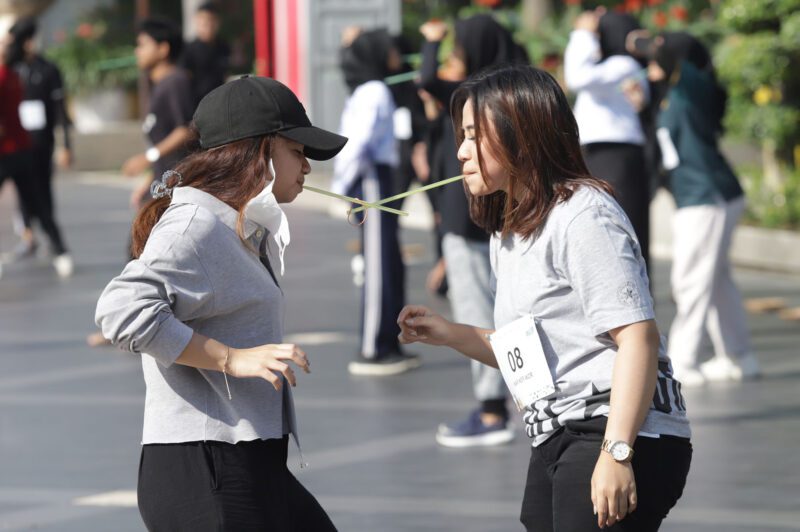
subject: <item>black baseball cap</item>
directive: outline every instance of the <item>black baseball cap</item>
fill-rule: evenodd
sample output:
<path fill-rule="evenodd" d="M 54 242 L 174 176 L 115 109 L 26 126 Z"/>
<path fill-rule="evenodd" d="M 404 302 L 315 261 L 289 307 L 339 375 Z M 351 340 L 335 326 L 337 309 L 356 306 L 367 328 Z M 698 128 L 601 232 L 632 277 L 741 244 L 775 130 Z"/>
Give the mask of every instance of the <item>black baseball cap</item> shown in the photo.
<path fill-rule="evenodd" d="M 335 156 L 347 142 L 347 138 L 312 125 L 302 104 L 290 89 L 275 79 L 257 76 L 245 76 L 219 86 L 205 96 L 198 105 L 193 118 L 200 135 L 200 144 L 205 150 L 247 138 L 275 133 L 302 144 L 306 157 L 316 160 L 327 160 Z"/>

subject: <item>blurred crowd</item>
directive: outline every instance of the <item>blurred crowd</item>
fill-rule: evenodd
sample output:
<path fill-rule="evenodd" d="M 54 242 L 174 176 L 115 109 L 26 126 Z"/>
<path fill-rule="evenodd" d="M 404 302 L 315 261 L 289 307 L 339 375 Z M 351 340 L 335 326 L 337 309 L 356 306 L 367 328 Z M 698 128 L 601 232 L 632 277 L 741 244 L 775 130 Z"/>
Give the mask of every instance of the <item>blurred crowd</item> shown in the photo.
<path fill-rule="evenodd" d="M 641 253 L 649 265 L 649 204 L 658 186 L 670 189 L 678 208 L 674 218 L 674 258 L 671 281 L 678 312 L 670 334 L 670 355 L 685 387 L 709 381 L 756 377 L 760 370 L 752 351 L 740 295 L 732 279 L 728 255 L 732 232 L 745 207 L 741 186 L 718 148 L 726 102 L 726 91 L 717 80 L 710 54 L 701 42 L 687 33 L 650 34 L 632 15 L 606 12 L 601 8 L 578 16 L 565 53 L 563 84 L 572 95 L 584 158 L 591 173 L 609 183 L 635 230 Z M 504 63 L 528 64 L 527 53 L 492 15 L 480 14 L 448 24 L 434 20 L 421 25 L 422 48 L 415 51 L 408 40 L 379 28 L 350 27 L 343 31 L 339 62 L 349 95 L 342 114 L 340 133 L 351 139 L 334 163 L 333 191 L 376 202 L 420 184 L 432 183 L 461 174 L 449 105 L 453 92 L 466 79 L 485 68 Z M 53 161 L 66 168 L 72 163 L 70 120 L 65 108 L 65 91 L 58 68 L 43 58 L 36 46 L 36 21 L 19 20 L 3 38 L 0 77 L 0 182 L 11 179 L 18 193 L 17 244 L 2 260 L 23 261 L 36 255 L 39 245 L 34 228 L 38 223 L 48 240 L 55 270 L 62 278 L 72 275 L 73 262 L 56 218 L 52 190 Z M 230 49 L 218 36 L 220 12 L 211 1 L 198 7 L 194 19 L 196 40 L 185 44 L 178 24 L 155 16 L 137 24 L 136 63 L 148 80 L 148 105 L 142 127 L 148 148 L 125 161 L 121 173 L 131 177 L 150 175 L 134 189 L 129 202 L 137 211 L 152 201 L 152 188 L 191 151 L 196 139 L 191 120 L 199 101 L 227 79 Z M 405 303 L 405 276 L 396 216 L 376 212 L 362 218 L 360 260 L 355 261 L 363 292 L 360 348 L 348 370 L 357 375 L 394 375 L 418 367 L 419 359 L 398 345 L 396 317 Z M 488 235 L 472 221 L 470 199 L 460 184 L 452 184 L 427 192 L 435 217 L 435 260 L 426 285 L 432 294 L 449 298 L 456 321 L 482 327 L 492 326 L 493 298 Z M 462 420 L 440 425 L 436 441 L 449 446 L 494 445 L 512 440 L 505 386 L 498 371 L 473 361 L 472 380 L 477 407 Z M 715 356 L 703 365 L 698 363 L 706 330 L 713 343 Z M 442 58 L 442 44 L 452 32 L 451 52 Z M 91 346 L 107 342 L 99 333 L 89 336 Z M 56 152 L 56 129 L 62 132 L 61 148 Z"/>

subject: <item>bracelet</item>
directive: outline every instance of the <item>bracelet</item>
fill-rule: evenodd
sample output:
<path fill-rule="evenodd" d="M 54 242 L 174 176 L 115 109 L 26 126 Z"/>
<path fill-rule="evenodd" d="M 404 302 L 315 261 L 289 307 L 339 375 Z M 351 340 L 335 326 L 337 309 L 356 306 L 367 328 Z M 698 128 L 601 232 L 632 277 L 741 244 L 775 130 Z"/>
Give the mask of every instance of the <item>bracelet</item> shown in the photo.
<path fill-rule="evenodd" d="M 223 375 L 226 388 L 229 400 L 232 400 L 232 397 L 227 377 L 227 369 L 230 352 L 230 348 L 228 345 L 226 348 L 226 354 L 225 359 L 223 365 Z"/>

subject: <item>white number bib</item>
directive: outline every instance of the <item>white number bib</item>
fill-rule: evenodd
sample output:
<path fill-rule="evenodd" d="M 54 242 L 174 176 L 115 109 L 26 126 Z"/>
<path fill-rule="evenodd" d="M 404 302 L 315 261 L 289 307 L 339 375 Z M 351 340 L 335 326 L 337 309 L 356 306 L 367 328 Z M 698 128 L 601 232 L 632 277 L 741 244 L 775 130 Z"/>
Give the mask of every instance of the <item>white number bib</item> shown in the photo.
<path fill-rule="evenodd" d="M 555 386 L 546 360 L 533 315 L 527 315 L 495 331 L 489 338 L 490 342 L 501 372 L 519 410 L 555 392 Z"/>
<path fill-rule="evenodd" d="M 44 102 L 39 100 L 25 100 L 20 103 L 19 110 L 19 116 L 21 124 L 26 131 L 39 131 L 45 128 L 47 124 L 46 111 Z"/>

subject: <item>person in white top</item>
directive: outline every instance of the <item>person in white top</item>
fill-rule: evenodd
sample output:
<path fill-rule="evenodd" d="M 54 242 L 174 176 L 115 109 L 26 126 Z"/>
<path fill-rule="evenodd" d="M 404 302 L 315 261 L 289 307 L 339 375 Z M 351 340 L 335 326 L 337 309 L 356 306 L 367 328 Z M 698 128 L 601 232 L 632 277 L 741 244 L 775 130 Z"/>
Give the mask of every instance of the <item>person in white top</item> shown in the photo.
<path fill-rule="evenodd" d="M 629 32 L 641 28 L 633 16 L 596 10 L 585 12 L 577 18 L 564 57 L 565 79 L 568 89 L 578 94 L 573 110 L 579 127 L 580 141 L 586 163 L 592 174 L 612 184 L 616 198 L 633 225 L 645 260 L 649 263 L 649 186 L 644 154 L 645 137 L 638 113 L 648 99 L 649 91 L 643 65 L 631 56 L 625 48 L 625 40 Z M 632 101 L 628 94 L 641 95 L 638 102 Z"/>
<path fill-rule="evenodd" d="M 388 32 L 382 29 L 363 31 L 358 28 L 348 28 L 343 37 L 340 64 L 345 81 L 351 93 L 342 112 L 340 132 L 350 140 L 334 161 L 333 190 L 338 193 L 361 198 L 369 202 L 376 202 L 393 194 L 394 174 L 399 162 L 398 145 L 394 131 L 394 113 L 396 108 L 391 91 L 382 80 L 400 67 L 402 60 Z M 405 272 L 400 251 L 397 216 L 370 209 L 360 214 L 362 249 L 364 264 L 364 282 L 362 290 L 361 341 L 356 358 L 348 366 L 349 373 L 356 375 L 385 376 L 402 373 L 419 366 L 419 358 L 402 353 L 397 337 L 399 330 L 393 319 L 404 305 L 405 289 Z"/>

